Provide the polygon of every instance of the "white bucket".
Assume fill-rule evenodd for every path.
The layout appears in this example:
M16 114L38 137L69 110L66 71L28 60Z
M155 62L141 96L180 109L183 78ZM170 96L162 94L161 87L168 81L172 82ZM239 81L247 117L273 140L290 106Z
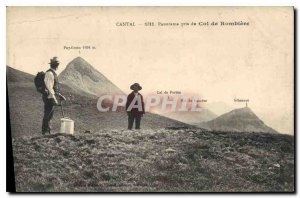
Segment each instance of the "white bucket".
M74 132L74 121L69 118L61 118L61 124L60 133L63 133L72 134L73 136Z

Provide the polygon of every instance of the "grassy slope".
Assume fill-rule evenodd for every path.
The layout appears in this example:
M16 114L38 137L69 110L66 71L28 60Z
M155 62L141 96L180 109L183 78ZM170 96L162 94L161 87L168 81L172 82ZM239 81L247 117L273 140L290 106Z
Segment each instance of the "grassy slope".
M239 133L202 132L192 129L178 130L174 131L162 129L157 130L126 131L118 130L103 130L98 133L78 134L74 137L67 135L58 134L42 137L17 139L13 142L17 191L141 191L240 191L294 191L294 152L293 137L284 135L274 134Z

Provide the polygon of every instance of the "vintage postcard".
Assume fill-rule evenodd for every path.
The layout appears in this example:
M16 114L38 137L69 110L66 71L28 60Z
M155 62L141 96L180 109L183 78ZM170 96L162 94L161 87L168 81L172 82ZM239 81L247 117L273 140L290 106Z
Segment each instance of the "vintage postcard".
M6 137L11 138L15 192L295 192L294 101L294 7L7 7L7 85L10 125Z

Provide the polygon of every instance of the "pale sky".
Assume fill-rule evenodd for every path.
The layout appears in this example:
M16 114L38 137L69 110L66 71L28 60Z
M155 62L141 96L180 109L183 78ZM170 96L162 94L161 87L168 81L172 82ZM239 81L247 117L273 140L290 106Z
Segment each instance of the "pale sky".
M185 7L177 8L167 7L163 8L147 7L133 8L69 7L8 7L7 12L7 65L20 70L33 74L48 68L49 59L57 55L61 63L59 70L60 73L70 61L78 56L82 57L124 91L128 94L130 85L135 82L139 82L143 87L142 94L155 94L157 90L166 90L181 91L183 95L192 93L203 97L210 102L223 102L236 108L245 106L233 102L233 98L250 99L249 107L268 125L281 132L293 134L294 88L293 23L293 7L287 7L240 8L234 7L221 8L215 7ZM227 22L240 21L249 22L250 26L196 26L176 27L157 26L158 22L168 23L197 22L214 22L223 21ZM84 45L96 46L95 50L64 50L64 46L82 46ZM135 22L135 27L116 26L116 22L128 22ZM154 22L156 26L152 27L143 26L144 22Z

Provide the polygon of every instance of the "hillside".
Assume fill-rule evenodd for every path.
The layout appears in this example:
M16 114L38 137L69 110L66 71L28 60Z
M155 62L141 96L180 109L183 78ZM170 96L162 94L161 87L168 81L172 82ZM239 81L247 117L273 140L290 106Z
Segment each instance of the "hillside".
M72 88L75 93L80 92L85 92L94 95L98 96L108 94L123 94L123 92L108 79L91 65L81 57L76 57L78 58L73 59L59 75L60 82L67 85Z
M250 108L246 107L244 108L236 109L222 115L210 121L202 123L203 124L198 125L212 130L219 131L225 131L244 132L259 132L274 133L278 133L278 132L264 124L264 123L261 119L257 117L253 111Z
M40 135L41 133L41 128L43 113L43 104L41 94L36 91L33 81L33 75L27 74L8 67L7 68L7 72L9 76L8 81L8 90L11 125L12 134L14 137ZM122 129L127 128L127 116L125 111L115 112L101 113L96 109L97 98L94 96L86 93L83 95L76 93L72 89L65 85L61 85L61 92L67 97L68 101L64 103L65 115L75 121L75 131L82 132L87 130L94 131L98 131L104 129ZM189 127L188 125L156 114L146 113L142 120L141 125L142 128L146 129L155 128L153 129L164 128L171 126L182 126ZM53 128L58 132L60 125L61 111L59 106L57 106L52 123ZM9 80L12 79L17 79L11 83Z
M116 130L102 130L95 133L80 133L74 136L59 134L33 138L29 137L13 140L17 192L72 192L76 191L87 192L149 192L290 192L294 191L294 140L292 136L278 134L248 133L206 132L190 129L182 130L151 129L138 131Z
M6 72L7 80L8 82L13 83L15 82L20 83L25 82L23 83L29 82L33 82L34 78L34 76L30 74L17 70L11 67L7 66Z

